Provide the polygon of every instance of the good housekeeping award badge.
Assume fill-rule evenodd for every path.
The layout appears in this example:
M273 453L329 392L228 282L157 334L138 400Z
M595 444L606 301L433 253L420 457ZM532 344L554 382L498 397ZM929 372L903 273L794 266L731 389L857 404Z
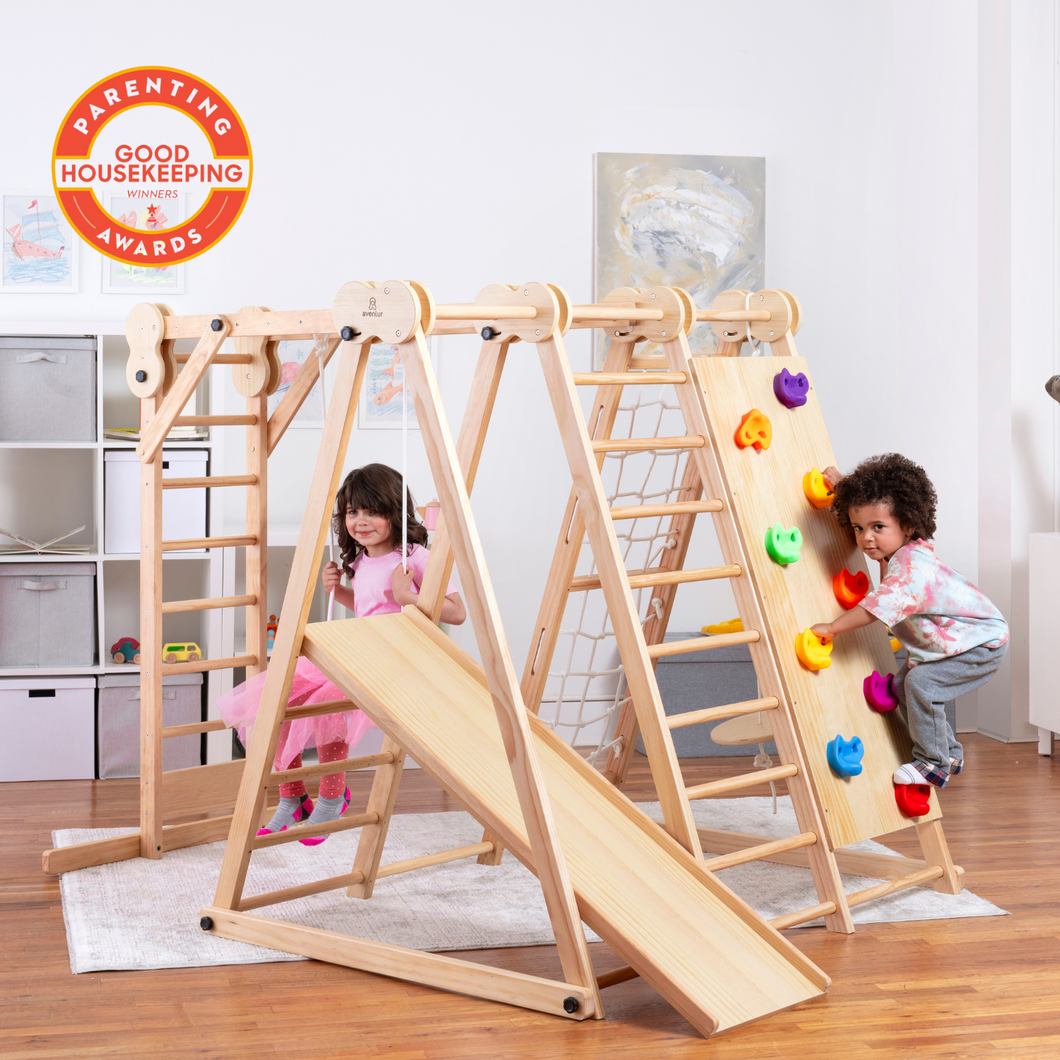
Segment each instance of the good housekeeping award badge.
M247 201L252 179L252 155L247 131L231 103L211 85L186 71L153 66L134 68L110 75L87 90L70 109L58 130L53 151L53 182L61 209L79 236L106 256L132 265L155 266L178 264L199 256L217 244L234 225ZM193 207L173 213L188 218L173 226L129 227L134 214L111 215L107 207L112 199L125 203L138 198L164 212L166 201L186 195Z

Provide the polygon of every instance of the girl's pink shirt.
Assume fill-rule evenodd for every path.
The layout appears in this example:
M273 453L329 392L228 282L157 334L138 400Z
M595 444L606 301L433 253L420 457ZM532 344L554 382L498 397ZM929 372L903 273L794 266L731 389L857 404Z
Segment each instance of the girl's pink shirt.
M391 585L392 571L401 564L400 547L383 556L372 558L362 551L353 564L354 615L359 618L399 612L401 607L394 598ZM413 589L419 592L430 551L419 545L414 545L408 557L408 569L413 572ZM458 591L451 579L445 592L447 596Z

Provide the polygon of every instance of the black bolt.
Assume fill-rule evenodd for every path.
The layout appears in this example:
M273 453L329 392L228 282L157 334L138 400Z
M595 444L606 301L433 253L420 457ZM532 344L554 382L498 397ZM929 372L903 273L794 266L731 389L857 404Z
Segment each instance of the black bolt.
M500 334L500 332L488 325L481 329L481 336L484 341L489 341Z
M216 332L222 330L224 326L222 320L219 318L214 318L211 322L211 329Z
M572 996L570 996L564 999L563 1004L564 1011L570 1014L577 1012L580 1006L578 1000Z
M340 331L340 335L343 341L350 342L361 333L350 326L344 326Z
M207 916L203 916L200 920L200 928L204 931L208 931L212 929L213 925L213 919Z
M142 382L146 381L147 376L146 372L142 370L138 370L135 374L135 378L137 382Z

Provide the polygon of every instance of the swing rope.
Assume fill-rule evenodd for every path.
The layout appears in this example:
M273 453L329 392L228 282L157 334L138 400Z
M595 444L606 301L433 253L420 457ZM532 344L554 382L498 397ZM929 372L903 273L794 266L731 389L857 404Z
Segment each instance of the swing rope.
M327 336L314 335L315 344L314 349L319 365L319 375L318 384L320 396L322 429L326 420L327 406L325 391L325 371L324 352ZM329 520L328 540L329 544L329 560L334 563L335 550L334 518ZM335 601L335 588L330 591L327 613L327 622L332 621ZM340 582L343 573L340 569Z

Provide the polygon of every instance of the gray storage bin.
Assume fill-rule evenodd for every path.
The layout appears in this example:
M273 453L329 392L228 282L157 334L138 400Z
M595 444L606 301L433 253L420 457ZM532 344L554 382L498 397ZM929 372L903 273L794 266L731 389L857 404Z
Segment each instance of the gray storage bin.
M103 675L98 680L98 719L97 724L98 774L101 779L138 777L140 772L140 675L136 673ZM202 673L175 674L163 678L163 726L197 723L201 720ZM195 734L163 740L162 770L186 768L200 765L200 735Z
M0 441L96 441L96 339L89 337L13 337L0 337Z
M48 666L90 666L95 664L95 563L17 563L0 565L0 666L11 667Z
M671 715L758 698L758 684L748 647L744 644L660 658L656 669L656 677L666 715ZM745 749L739 746L717 744L710 737L710 731L723 720L671 730L677 758L689 758L715 756L732 756L757 753L757 745L750 745ZM692 639L701 633L667 633L665 641ZM775 744L768 742L765 750L772 755L776 755ZM644 754L643 739L638 738L637 749Z

